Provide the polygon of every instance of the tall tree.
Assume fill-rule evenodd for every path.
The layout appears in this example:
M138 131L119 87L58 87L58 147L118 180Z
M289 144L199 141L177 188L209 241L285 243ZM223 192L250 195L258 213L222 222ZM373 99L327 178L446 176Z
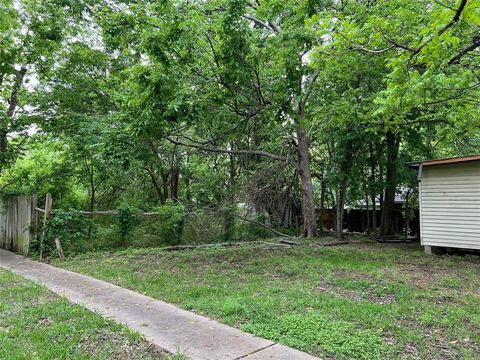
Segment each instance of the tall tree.
M334 52L345 58L351 52L358 52L368 56L383 58L387 67L383 70L384 86L376 93L368 127L381 132L385 138L385 186L383 196L381 229L384 236L393 234L392 212L398 180L399 156L405 137L412 130L419 131L423 128L433 126L437 132L448 126L453 133L469 131L478 125L478 97L479 91L478 62L476 58L480 44L478 36L480 30L478 19L480 14L477 0L465 0L441 2L396 0L383 3L367 2L340 2L334 13L331 24Z
M75 25L81 19L86 3L79 0L68 1L46 0L24 0L20 1L2 0L0 4L1 15L0 36L0 173L13 153L9 147L9 135L13 132L18 133L26 129L29 124L24 115L29 111L26 107L28 95L35 87L36 83L52 69L58 55L69 38L74 35L78 29ZM25 85L28 81L30 85L26 89Z
M307 134L310 121L307 117L309 102L318 74L314 69L309 58L313 43L321 41L307 30L305 23L310 17L324 9L325 5L322 1L300 1L281 6L273 2L252 3L244 0L225 0L208 3L179 1L157 5L132 8L132 28L140 32L141 43L136 48L146 59L142 77L144 98L141 107L151 109L148 113L143 110L140 124L144 130L148 129L156 131L157 136L170 133L177 144L190 145L206 151L269 157L284 162L292 144L296 153L295 165L300 175L303 203L304 234L309 237L317 234L314 194L311 173L309 138ZM256 128L280 128L285 140L283 154L273 154L260 148L262 144ZM186 139L178 129L185 129L185 123L193 124L198 131L207 123L212 125L222 136L214 141L206 136L205 132L193 141ZM247 149L228 149L229 140L226 136L239 138L253 146ZM171 120L165 126L160 125L166 118ZM154 101L161 93L163 102ZM143 18L144 22L138 22L139 17ZM150 120L146 121L146 115L150 116ZM248 127L252 132L245 132Z

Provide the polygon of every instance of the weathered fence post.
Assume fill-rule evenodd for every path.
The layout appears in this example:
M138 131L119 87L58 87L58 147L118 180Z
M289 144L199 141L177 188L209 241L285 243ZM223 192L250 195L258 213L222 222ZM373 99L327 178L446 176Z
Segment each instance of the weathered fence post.
M50 193L47 193L45 201L45 210L43 222L43 226L42 237L40 243L40 260L44 259L43 258L43 255L44 239L46 232L46 226L51 213L52 207L52 197Z
M0 199L0 248L6 248L6 205L4 200L1 196Z
M37 195L35 194L29 198L29 203L30 207L29 212L29 226L27 240L25 243L23 252L25 256L29 256L30 252L30 247L31 243L35 236L36 226L37 228L38 222L38 217L36 209L37 205Z
M58 255L61 260L64 260L64 253L62 248L61 243L59 238L55 238L55 243Z
M38 203L38 199L37 194L34 194L32 198L32 217L31 222L36 228L39 224L39 213L37 210Z

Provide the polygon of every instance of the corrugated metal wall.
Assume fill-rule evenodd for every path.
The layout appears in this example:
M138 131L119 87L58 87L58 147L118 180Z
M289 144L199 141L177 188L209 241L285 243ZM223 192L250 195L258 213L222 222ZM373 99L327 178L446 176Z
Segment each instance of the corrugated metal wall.
M424 167L420 187L421 185L421 241L423 245L472 249L480 249L480 161L446 165L428 166Z
M32 239L32 223L35 214L36 200L36 196L12 196L6 200L0 198L0 248L28 255L30 243Z

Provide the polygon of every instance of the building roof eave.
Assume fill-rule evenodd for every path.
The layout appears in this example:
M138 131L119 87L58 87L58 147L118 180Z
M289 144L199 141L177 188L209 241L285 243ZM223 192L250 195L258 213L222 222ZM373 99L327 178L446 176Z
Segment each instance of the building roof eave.
M426 160L418 162L413 162L405 163L405 166L417 170L419 169L421 165L423 166L444 165L448 164L461 163L475 161L480 161L480 154L476 154L476 155L448 158L442 159Z

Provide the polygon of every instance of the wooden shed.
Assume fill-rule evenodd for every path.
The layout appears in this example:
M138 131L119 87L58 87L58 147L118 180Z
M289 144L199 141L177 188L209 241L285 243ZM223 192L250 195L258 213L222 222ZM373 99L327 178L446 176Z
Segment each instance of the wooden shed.
M420 210L420 231L421 243L424 247L426 252L430 254L434 251L450 248L473 249L480 250L480 154L471 156L434 160L430 160L407 164L418 171Z

